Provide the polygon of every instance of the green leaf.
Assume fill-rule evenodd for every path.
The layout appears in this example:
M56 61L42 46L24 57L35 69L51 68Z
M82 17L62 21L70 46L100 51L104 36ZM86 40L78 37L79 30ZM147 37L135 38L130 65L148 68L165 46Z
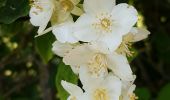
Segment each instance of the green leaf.
M157 100L169 100L170 98L170 82L169 84L165 85L161 90L158 96Z
M55 40L55 38L52 33L47 33L47 34L40 36L36 38L35 37L36 49L37 51L41 57L44 62L44 63L48 63L49 59L50 61L53 56L52 48L52 44Z
M135 91L135 92L139 99L137 100L150 100L151 96L151 95L150 91L146 88L137 88Z
M26 16L28 14L29 10L29 0L0 0L0 23L3 23L8 24L13 22L20 17Z
M62 62L61 62L58 67L58 69L56 77L56 85L58 93L57 96L60 100L67 100L67 98L69 95L63 88L61 85L61 80L64 80L70 82L74 84L77 84L78 80L78 77L74 74L69 66L67 66Z

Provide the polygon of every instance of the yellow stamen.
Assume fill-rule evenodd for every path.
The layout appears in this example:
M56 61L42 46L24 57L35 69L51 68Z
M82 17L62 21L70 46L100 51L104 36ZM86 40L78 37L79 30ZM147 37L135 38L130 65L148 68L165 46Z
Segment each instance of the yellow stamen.
M96 89L96 91L94 93L94 99L92 100L109 100L109 97L107 93L106 89Z

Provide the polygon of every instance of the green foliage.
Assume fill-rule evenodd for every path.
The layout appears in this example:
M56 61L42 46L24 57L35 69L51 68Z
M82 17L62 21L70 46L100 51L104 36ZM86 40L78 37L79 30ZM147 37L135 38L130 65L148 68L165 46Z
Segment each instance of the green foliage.
M61 80L64 80L70 82L74 84L77 84L78 80L78 77L74 74L69 66L67 66L62 62L61 62L58 67L58 69L56 77L56 85L58 93L57 97L61 99L59 100L66 100L69 95L68 94L63 88L61 85Z
M165 85L161 90L158 96L157 100L169 100L170 98L170 82L169 84Z
M135 92L139 99L137 100L150 100L151 98L151 96L150 91L146 88L137 88L135 91Z
M0 0L0 23L4 23L8 24L13 22L20 17L26 16L28 14L29 10L29 0Z
M170 62L170 52L169 54L170 50L170 38L168 34L164 33L159 33L161 34L155 34L153 41L156 47L159 57L167 62Z
M48 63L48 62L53 56L52 48L52 44L55 40L55 38L52 33L48 33L46 34L35 38L36 48L37 51L40 55L44 62L44 63Z

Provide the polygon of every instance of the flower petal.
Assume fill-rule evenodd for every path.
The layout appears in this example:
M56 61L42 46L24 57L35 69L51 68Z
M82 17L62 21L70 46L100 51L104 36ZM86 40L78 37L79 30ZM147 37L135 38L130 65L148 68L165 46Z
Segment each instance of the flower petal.
M73 5L77 5L80 1L81 0L70 0L75 4Z
M74 37L72 28L74 23L73 21L67 21L58 25L53 26L53 33L57 39L59 41L63 43L69 42L70 43L75 43L79 41Z
M83 4L85 12L93 15L99 14L103 12L106 13L110 13L115 4L115 0L84 0L84 6Z
M112 11L112 20L114 21L113 26L112 33L115 33L124 35L128 33L131 29L132 27L137 21L138 20L137 13L136 9L134 7L124 3L120 4L119 4L114 7Z
M58 41L55 41L53 44L52 51L57 55L61 57L64 57L69 51L73 49L75 45L73 44L66 43L62 43Z
M120 55L116 53L112 54L114 55L108 55L108 65L110 66L108 66L114 73L116 75L122 79L123 80L128 81L132 81L133 79L132 71L126 57L122 55Z
M117 36L113 34L108 35L110 34L108 34L104 36L99 38L97 41L92 42L92 45L96 47L94 48L98 48L98 50L104 53L110 53L114 51L118 48L122 41L122 37L121 36Z
M134 35L133 39L135 39L131 41L134 42L140 41L147 38L150 33L148 30L141 28L139 28L133 27L130 32L130 33Z
M63 61L66 65L77 66L86 65L89 60L90 60L91 57L92 59L93 54L94 54L87 45L81 45L83 46L79 46L70 51L63 59Z
M30 15L30 22L35 26L39 26L39 28L38 33L41 34L45 29L48 23L49 22L53 12L53 6L49 0L49 2L45 1L47 2L43 2L43 1L39 3L39 5L41 8L41 9L35 6L36 7L33 6L30 10L29 17Z
M86 15L88 14L83 14L83 15L79 17L79 19L75 22L74 33L76 37L77 38L81 41L88 42L96 40L99 36L100 35L96 33L93 26L92 27L94 20L94 16Z
M69 83L65 81L62 80L61 83L64 89L71 95L77 97L81 96L83 93L82 89L79 87L71 83Z
M119 100L119 98L121 94L122 83L121 83L120 79L113 75L113 73L109 73L105 80L103 84L105 86L107 86L107 88L109 91L107 92L111 95L109 95L111 100Z

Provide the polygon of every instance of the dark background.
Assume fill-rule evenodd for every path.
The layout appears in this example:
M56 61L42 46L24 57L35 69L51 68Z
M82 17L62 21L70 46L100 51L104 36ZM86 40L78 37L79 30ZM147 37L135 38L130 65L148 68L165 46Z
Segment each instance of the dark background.
M10 0L0 0L0 100L57 100L58 97L61 97L60 92L61 88L56 88L59 80L67 77L61 75L64 73L69 75L66 69L70 72L71 71L68 66L66 66L61 62L61 58L54 56L51 52L51 45L55 39L54 38L51 33L45 35L36 39L34 37L38 28L33 27L29 22L28 10L24 10L24 8L20 8L20 4L24 0L18 1L19 9L27 12L21 17L14 17L15 20L4 22L5 19L10 19L9 16L13 16L13 12L7 12L5 8L3 10L2 7L3 3ZM131 64L133 71L137 76L135 83L137 86L136 93L140 100L170 100L170 0L118 0L117 3L128 3L134 5L139 12L140 17L137 26L141 27L145 27L152 33L146 40L133 44L137 51L137 57L131 61ZM74 75L73 83L77 79ZM64 66L69 68L64 69L60 69ZM17 0L11 0L15 1L15 4ZM28 1L26 4L28 5Z

